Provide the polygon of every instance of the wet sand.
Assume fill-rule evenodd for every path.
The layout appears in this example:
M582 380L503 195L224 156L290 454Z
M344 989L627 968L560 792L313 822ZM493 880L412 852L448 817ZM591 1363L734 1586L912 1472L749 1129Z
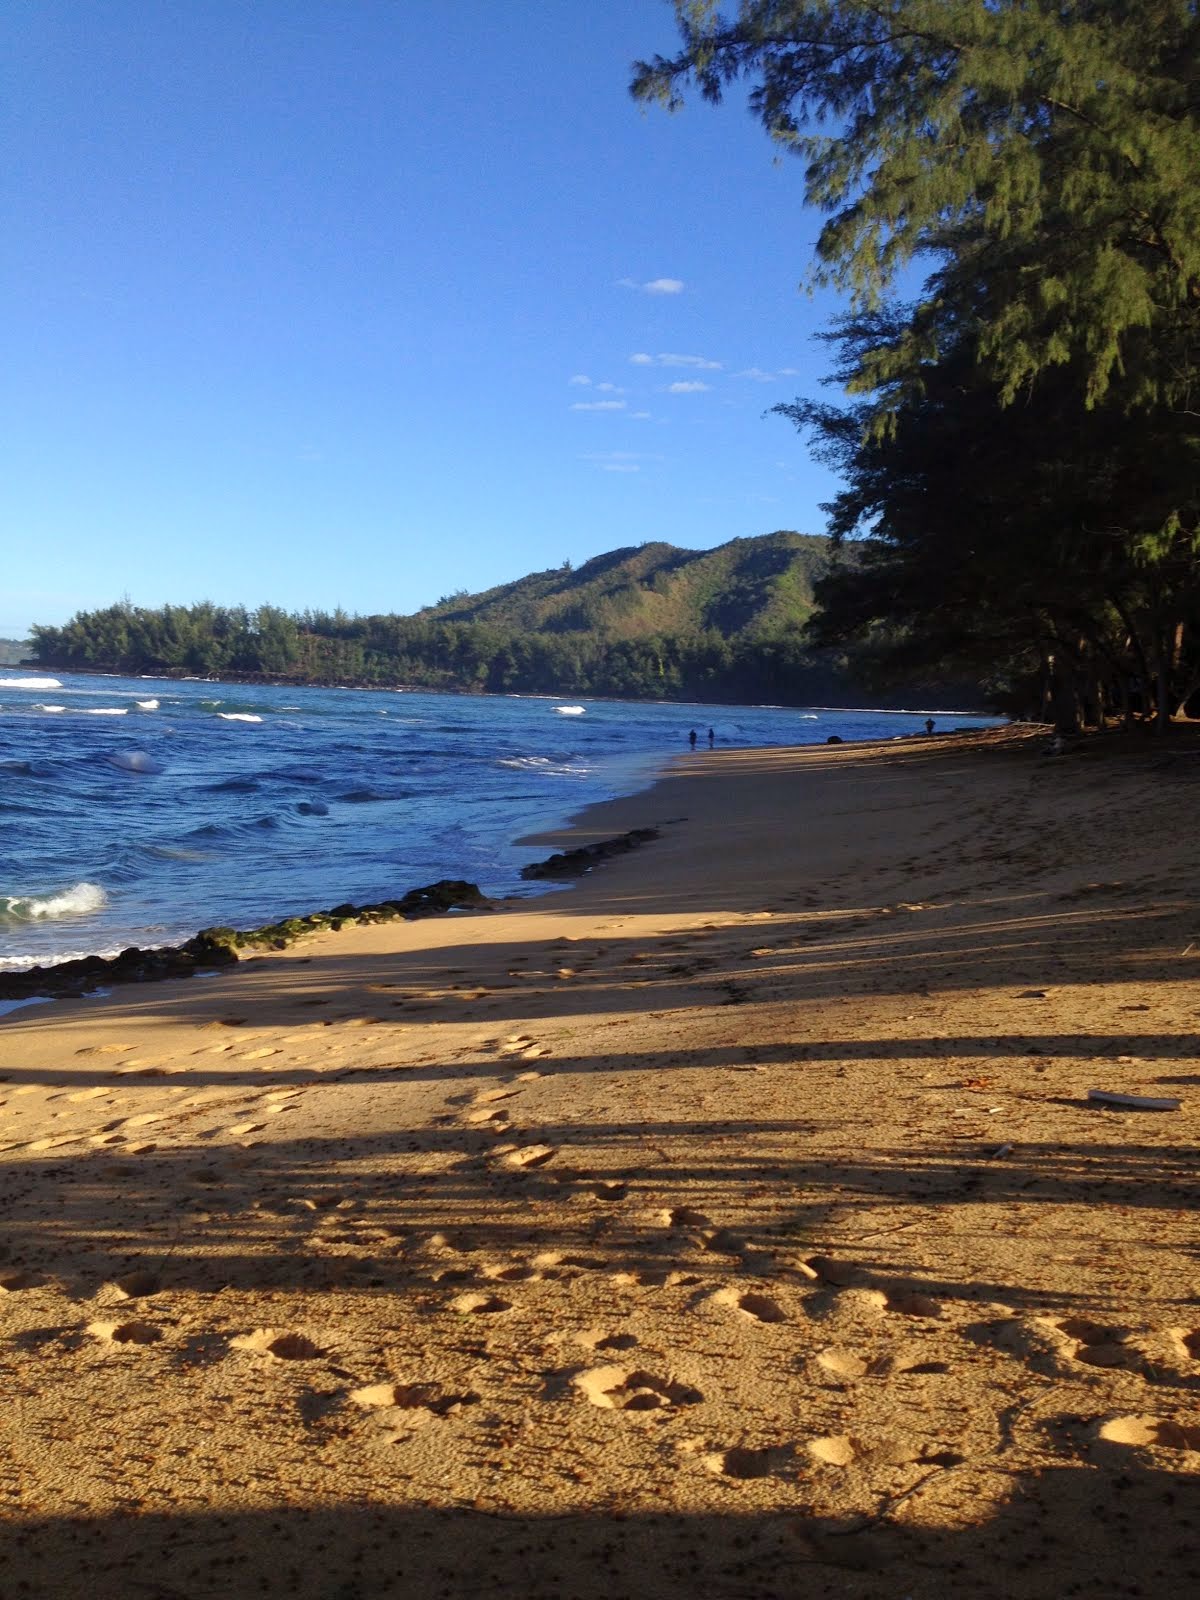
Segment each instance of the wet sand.
M650 825L662 836L565 890L480 912L320 935L224 974L14 1012L0 1025L0 1596L275 1596L322 1600L452 1596L1156 1596L1200 1584L1200 1272L1196 1251L1200 847L1192 822L1200 760L1114 739L1056 760L1035 733L1002 731L866 746L695 755L645 793L595 809L545 842L548 851ZM1179 1099L1178 1112L1119 1111L1088 1104L1089 1088Z

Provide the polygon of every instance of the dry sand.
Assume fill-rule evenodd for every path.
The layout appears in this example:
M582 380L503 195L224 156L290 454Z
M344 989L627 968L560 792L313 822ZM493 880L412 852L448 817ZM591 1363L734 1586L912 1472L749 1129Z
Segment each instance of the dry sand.
M897 744L696 756L645 794L595 810L553 846L659 822L663 837L566 891L480 913L320 936L225 975L11 1013L0 1034L0 1596L178 1600L266 1594L332 1600L402 1597L1173 1596L1200 1590L1200 1271L1194 1203L1200 1094L1200 848L1194 823L1200 761L1118 741L1052 760L1034 735L1008 732ZM1182 1110L1159 1114L1088 1107L1089 1087L1179 1097Z

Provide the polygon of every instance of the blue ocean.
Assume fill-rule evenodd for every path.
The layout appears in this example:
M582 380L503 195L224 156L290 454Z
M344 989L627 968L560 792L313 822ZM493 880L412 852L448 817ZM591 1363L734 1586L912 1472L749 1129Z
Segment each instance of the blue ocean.
M670 756L686 751L693 726L704 750L710 726L718 749L891 737L922 731L926 712L886 712L432 695L414 692L250 687L212 682L32 674L0 668L0 970L183 940L208 924L248 927L350 901L374 901L444 877L472 879L488 894L547 892L519 878L520 867L547 852L512 843L519 836L563 821L584 805L643 787ZM942 729L991 721L934 712Z

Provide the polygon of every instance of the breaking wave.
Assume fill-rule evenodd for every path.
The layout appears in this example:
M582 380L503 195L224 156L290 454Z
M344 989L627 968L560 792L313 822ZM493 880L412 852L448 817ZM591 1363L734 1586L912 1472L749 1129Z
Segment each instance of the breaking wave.
M80 882L67 889L43 897L31 896L0 896L0 918L13 921L46 920L89 915L99 910L107 902L107 895L100 885L88 882Z

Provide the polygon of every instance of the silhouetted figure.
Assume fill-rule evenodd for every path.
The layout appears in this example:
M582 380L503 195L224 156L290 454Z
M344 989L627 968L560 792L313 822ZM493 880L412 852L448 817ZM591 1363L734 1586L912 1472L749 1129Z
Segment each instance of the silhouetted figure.
M708 744L710 749L714 748L715 742L715 734L714 730L711 726L708 731Z
M697 732L693 727L689 734L689 741L691 749L694 751L697 744Z
M933 735L935 724L934 718L930 717L925 720L925 727L927 735Z
M841 745L844 741L840 735L832 734L827 737L825 742L829 745Z

